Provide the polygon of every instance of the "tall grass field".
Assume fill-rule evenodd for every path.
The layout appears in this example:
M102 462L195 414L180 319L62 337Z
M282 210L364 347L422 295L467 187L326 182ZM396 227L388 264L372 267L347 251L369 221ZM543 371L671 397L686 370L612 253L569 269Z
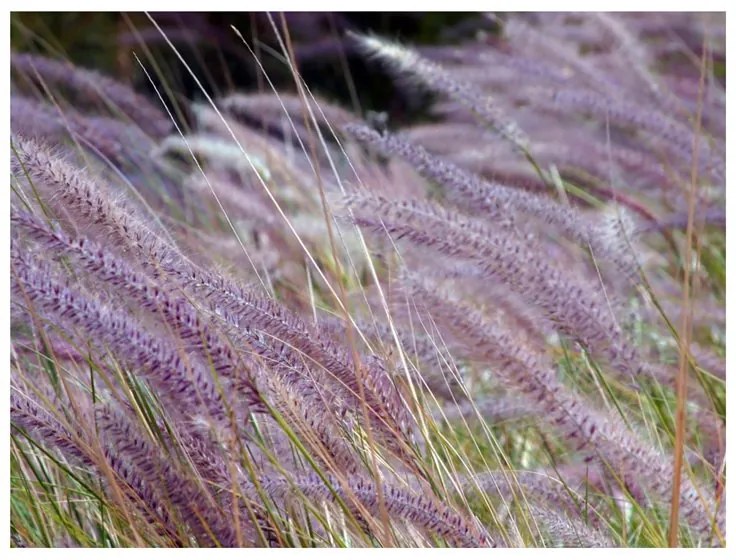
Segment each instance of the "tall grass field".
M404 14L397 27L355 14L11 14L10 251L10 547L725 547L725 407L726 398L725 13L594 13Z

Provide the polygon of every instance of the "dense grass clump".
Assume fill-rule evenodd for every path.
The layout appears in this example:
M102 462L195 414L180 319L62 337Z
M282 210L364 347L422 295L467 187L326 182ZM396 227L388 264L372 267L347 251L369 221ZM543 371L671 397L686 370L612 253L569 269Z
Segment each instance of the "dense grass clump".
M514 14L488 17L494 30L452 46L410 48L377 36L346 33L344 43L390 72L407 95L434 95L430 119L398 129L374 114L367 117L315 95L300 73L287 26L270 20L282 53L254 51L246 38L241 45L261 71L266 90L182 99L153 55L139 59L157 96L146 96L121 82L48 53L13 53L11 111L11 534L13 546L179 547L528 546L725 546L725 16L721 15L648 14ZM279 56L297 86L292 93L273 88L260 56ZM197 84L203 81L155 19L135 36L159 37Z

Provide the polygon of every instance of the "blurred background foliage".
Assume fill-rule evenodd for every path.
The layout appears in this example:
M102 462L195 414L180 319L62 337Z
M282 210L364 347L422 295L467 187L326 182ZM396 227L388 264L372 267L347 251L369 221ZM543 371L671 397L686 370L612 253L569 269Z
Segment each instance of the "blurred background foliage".
M284 62L272 22L283 32L285 24L297 64L309 87L321 95L359 113L374 110L385 110L396 125L424 117L429 97L407 92L395 84L378 63L366 62L347 35L348 31L370 32L409 43L426 45L456 43L482 32L492 38L498 29L491 20L475 13L383 13L379 12L293 13L257 13L218 13L151 13L152 17L189 63L210 94L219 95L235 91L267 91L269 87L245 44L233 28L237 29L261 60L275 87L282 91L294 91L294 81ZM191 100L204 97L196 83L178 61L176 55L145 13L108 13L49 12L45 13L14 13L11 17L11 44L14 51L29 51L66 59L80 66L95 69L152 94L153 90L134 55L158 78L164 80L179 94Z

